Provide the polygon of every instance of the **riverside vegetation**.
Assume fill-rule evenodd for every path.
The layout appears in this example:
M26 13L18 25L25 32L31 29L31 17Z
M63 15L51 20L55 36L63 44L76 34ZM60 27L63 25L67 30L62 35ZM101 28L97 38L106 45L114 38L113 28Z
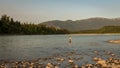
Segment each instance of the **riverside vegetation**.
M86 34L94 33L98 34L111 33L120 33L120 26L105 26L99 29L93 30L85 30L77 32L72 32L75 33L81 33L79 34L85 33L83 34L88 33Z
M45 25L41 24L32 24L22 23L19 21L14 21L12 17L11 19L10 17L6 15L2 15L0 21L0 34L14 34L12 35L17 34L23 34L27 35L36 34L67 34L70 32L64 29L61 29L50 26Z
M23 35L31 35L35 34L33 35L40 34L68 34L72 33L79 34L89 34L94 33L98 34L111 33L120 33L120 27L119 25L115 26L105 26L99 29L97 29L91 30L93 29L87 30L82 30L75 32L77 31L72 31L62 28L58 28L54 26L50 26L46 24L42 23L43 24L34 24L28 23L30 24L26 23L23 23L19 21L14 21L12 17L11 19L10 17L6 15L2 15L0 21L0 34L2 35L6 34L9 35L7 34L12 35L16 35L14 34ZM70 24L66 25L67 26Z

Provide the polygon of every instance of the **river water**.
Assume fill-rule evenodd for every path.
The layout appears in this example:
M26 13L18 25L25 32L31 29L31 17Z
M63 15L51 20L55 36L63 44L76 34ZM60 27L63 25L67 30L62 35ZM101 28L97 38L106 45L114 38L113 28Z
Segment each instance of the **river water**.
M70 46L68 43L68 37L70 36L66 35L21 35L5 36L0 36L0 60L24 60L40 58L55 55L53 54L58 54L63 55L68 52L76 51L82 54L85 59L89 61L89 55L93 55L90 57L96 56L91 53L96 50L100 52L101 54L103 50L106 50L112 52L117 55L117 58L120 58L120 44L112 44L107 42L105 42L109 40L120 39L120 34L105 35L101 34L97 35L81 35L77 34L79 35L72 35L72 43ZM107 56L106 57L107 59Z

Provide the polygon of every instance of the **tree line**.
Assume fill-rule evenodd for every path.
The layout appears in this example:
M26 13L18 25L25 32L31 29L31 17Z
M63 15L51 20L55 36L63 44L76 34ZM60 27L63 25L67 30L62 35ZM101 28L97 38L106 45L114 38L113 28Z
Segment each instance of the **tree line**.
M120 26L105 26L99 29L91 30L83 30L78 32L74 32L74 33L85 34L85 33L88 34L94 33L98 34L111 33L120 33Z
M4 15L2 15L0 19L0 34L12 34L10 35L15 34L23 34L27 35L38 34L67 34L70 32L64 29L59 29L55 27L45 25L41 24L34 24L22 23L19 21L14 21L14 19L9 17L10 16Z

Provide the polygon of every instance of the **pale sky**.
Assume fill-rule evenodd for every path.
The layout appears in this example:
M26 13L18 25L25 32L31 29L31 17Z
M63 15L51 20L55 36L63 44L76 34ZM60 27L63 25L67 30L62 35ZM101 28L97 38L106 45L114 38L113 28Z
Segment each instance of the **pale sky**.
M22 22L26 22L39 23L52 20L77 20L89 18L94 17L100 17L111 18L115 18L120 17L120 0L0 0L0 15L6 14L11 17Z

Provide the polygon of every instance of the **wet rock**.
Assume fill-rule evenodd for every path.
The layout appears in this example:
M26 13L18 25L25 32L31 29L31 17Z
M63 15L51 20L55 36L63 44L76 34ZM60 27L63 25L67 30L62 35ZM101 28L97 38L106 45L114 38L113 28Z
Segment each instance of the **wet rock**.
M69 63L73 63L75 61L71 60L68 60Z
M53 68L53 67L52 63L47 63L46 68Z
M75 65L74 68L78 68L78 65Z

